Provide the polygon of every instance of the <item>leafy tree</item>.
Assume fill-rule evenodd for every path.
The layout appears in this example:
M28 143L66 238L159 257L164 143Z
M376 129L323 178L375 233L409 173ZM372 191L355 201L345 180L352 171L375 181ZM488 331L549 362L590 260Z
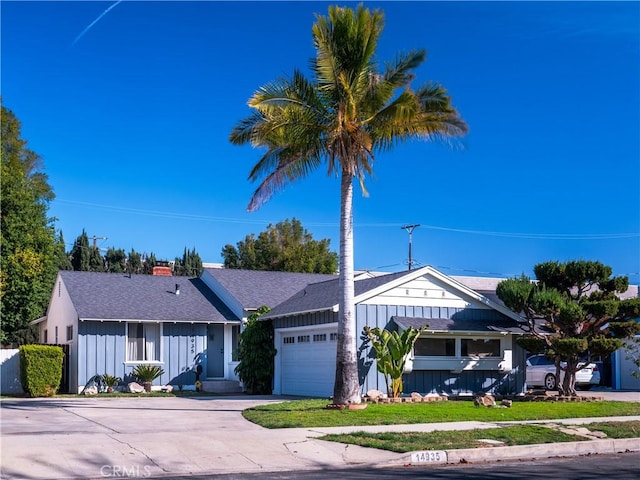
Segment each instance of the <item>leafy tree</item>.
M396 331L391 331L377 327L373 329L366 325L364 331L376 353L376 363L378 371L384 375L387 390L387 394L395 398L400 397L403 390L403 383L402 378L405 371L406 363L419 336L426 329L426 325L418 329L409 327L400 333ZM389 388L389 380L391 380L391 388Z
M330 244L330 239L314 240L311 234L304 228L299 220L294 218L280 222L275 225L269 224L266 230L260 233L257 238L252 234L246 236L244 240L237 243L237 248L227 244L222 251L224 262L226 268L240 268L254 270L283 271L313 273L335 273L337 269L338 258L337 254L329 250Z
M107 250L105 255L104 260L107 272L117 273L121 273L127 271L127 255L123 249L116 249L112 247Z
M182 276L199 277L203 271L203 267L201 258L194 248L189 250L185 247L183 255L181 259L177 257L175 258L174 275Z
M262 306L248 317L248 322L241 334L238 350L239 363L234 370L242 382L248 394L271 394L274 370L274 360L276 353L274 345L274 336L272 323L268 321L262 321L258 318L269 311L268 307Z
M391 149L398 142L414 139L429 140L453 139L466 133L467 126L452 106L450 98L443 87L435 83L429 83L415 90L411 86L415 70L424 60L427 54L423 49L397 55L396 59L380 70L375 57L377 46L383 27L383 13L379 10L371 11L360 5L355 9L330 6L328 16L317 16L311 31L317 56L311 60L312 79L307 79L301 71L295 69L291 79L279 79L258 89L247 102L254 112L234 126L229 139L235 145L249 144L267 150L248 175L251 181L261 181L248 206L248 210L256 210L277 191L316 170L324 163L329 175L340 176L340 249L339 270L341 290L339 310L336 374L333 399L336 404L360 402L355 323L352 197L354 179L358 180L363 191L365 176L372 173L375 152Z
M524 317L524 328L528 334L517 342L524 348L535 353L544 353L555 360L556 378L560 379L561 362L566 362L565 376L562 384L557 386L560 394L575 395L575 373L590 361L592 355L606 356L623 346L624 341L640 331L640 325L633 320L640 316L640 298L621 300L616 294L628 290L628 278L623 276L612 277L612 269L598 261L547 262L538 264L533 268L537 281L533 282L526 276L503 281L497 287L496 293L508 308Z
M27 147L27 141L21 138L21 124L12 111L2 106L0 119L1 131L1 148L0 247L0 292L2 323L0 338L1 343L27 343L35 340L34 332L28 323L45 313L56 275L55 252L55 232L47 212L49 203L55 196L42 169L41 158Z

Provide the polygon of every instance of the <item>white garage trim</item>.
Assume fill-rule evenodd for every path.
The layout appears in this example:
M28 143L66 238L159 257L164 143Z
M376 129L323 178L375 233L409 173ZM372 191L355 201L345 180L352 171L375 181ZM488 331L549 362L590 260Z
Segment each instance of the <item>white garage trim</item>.
M300 355L296 360L296 365L304 369L308 369L309 373L313 375L314 356L325 356L331 365L322 367L320 381L327 385L327 377L335 378L335 350L338 340L331 340L331 333L337 333L338 323L334 323L281 329L274 330L274 341L277 351L274 361L274 394L290 394L308 396L317 396L313 391L300 390L293 393L289 387L296 378L291 378L295 373L287 370L287 353L285 349L295 349L304 348L315 349L308 359ZM322 335L326 334L326 340L321 343L314 343L314 335ZM284 338L295 337L295 344L284 344ZM308 336L308 342L298 343L298 336ZM333 388L333 380L329 391L326 395L331 395ZM294 351L292 354L296 355L301 352ZM326 348L326 353L321 349Z

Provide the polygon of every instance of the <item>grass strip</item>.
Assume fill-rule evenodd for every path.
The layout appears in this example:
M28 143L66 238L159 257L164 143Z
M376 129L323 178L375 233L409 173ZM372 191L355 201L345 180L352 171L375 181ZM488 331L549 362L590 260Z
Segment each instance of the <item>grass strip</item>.
M296 428L350 426L389 425L462 421L484 421L488 422L509 421L542 420L640 415L640 403L608 401L565 403L561 402L514 402L512 408L487 408L474 406L472 401L450 401L423 403L370 404L363 410L330 410L325 408L329 401L325 399L291 401L254 407L243 411L243 415L247 420L267 428Z
M483 448L494 446L508 446L566 442L575 441L588 441L589 439L582 436L575 436L547 427L536 425L517 425L498 428L460 431L410 432L399 433L395 432L375 433L357 432L346 434L329 434L318 439L336 442L392 451L398 453L426 450L450 450L454 449ZM633 420L620 422L596 422L580 426L592 431L604 432L608 438L620 439L627 438L640 438L640 421ZM481 440L488 440L502 441L502 445L492 445Z
M395 432L375 433L357 432L346 434L329 434L318 439L392 451L398 453L427 450L444 450L493 447L497 446L531 445L536 444L581 441L587 440L583 437L571 435L538 425L520 425L499 428L458 431L412 432L399 433ZM503 442L499 445L490 444L481 441L485 439Z

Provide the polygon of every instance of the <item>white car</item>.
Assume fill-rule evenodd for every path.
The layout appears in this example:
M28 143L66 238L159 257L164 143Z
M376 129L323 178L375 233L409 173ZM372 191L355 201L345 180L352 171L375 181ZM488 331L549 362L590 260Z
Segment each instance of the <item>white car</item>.
M529 357L526 362L526 382L528 387L543 387L547 390L556 390L559 382L555 375L556 371L554 362L542 354ZM576 372L576 388L587 390L593 386L600 384L600 372L598 367L595 363L591 363ZM561 362L561 374L560 383L563 380L566 367L566 362Z

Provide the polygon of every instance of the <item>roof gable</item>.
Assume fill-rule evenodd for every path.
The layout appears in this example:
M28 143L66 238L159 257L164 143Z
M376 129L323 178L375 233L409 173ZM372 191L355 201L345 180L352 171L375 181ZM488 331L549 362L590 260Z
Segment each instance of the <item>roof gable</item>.
M427 265L419 269L360 279L354 283L356 304L397 304L399 297L405 297L405 302L420 303L436 306L448 301L448 306L469 307L484 309L494 309L517 321L519 316L502 305L471 289L465 285ZM328 310L338 311L339 283L337 279L331 281L309 285L270 311L264 318L271 318ZM431 285L435 288L419 288ZM402 293L402 289L410 293ZM429 292L434 295L430 299Z
M140 320L186 322L222 322L239 320L199 278L144 275L132 275L117 273L61 271L58 277L63 281L78 315L81 320ZM176 294L177 283L181 293Z
M323 274L316 274L292 272L264 271L218 268L205 269L206 274L212 277L221 288L244 308L249 310L258 308L264 305L273 308L303 289L308 285L329 280L336 279L337 275Z

